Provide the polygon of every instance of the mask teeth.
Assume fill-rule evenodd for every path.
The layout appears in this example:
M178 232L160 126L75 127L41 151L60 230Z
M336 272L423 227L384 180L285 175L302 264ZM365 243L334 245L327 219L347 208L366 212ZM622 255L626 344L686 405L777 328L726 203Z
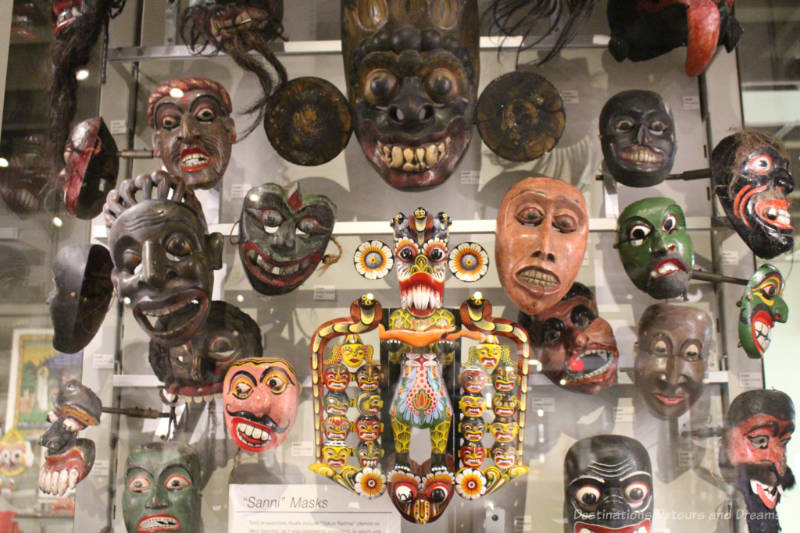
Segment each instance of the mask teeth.
M390 168L396 168L408 172L422 172L432 168L447 157L452 141L448 136L443 142L425 144L417 146L412 146L400 144L385 144L380 141L377 142L377 152L382 161Z

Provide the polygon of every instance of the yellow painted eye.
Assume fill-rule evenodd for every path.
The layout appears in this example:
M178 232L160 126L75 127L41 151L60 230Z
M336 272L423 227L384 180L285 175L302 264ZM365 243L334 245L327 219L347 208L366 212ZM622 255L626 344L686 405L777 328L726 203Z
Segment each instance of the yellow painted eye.
M245 399L249 397L252 393L254 389L253 385L248 379L244 378L240 378L235 381L232 387L233 395L239 399Z
M283 393L286 388L287 384L283 377L278 373L273 372L273 373L268 374L264 380L264 382L270 390L270 392L276 395Z

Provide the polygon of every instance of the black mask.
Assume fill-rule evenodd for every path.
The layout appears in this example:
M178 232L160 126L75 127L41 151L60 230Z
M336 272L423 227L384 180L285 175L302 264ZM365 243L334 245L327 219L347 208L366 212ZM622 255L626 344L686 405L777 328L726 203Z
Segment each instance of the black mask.
M567 451L564 466L565 500L564 507L565 533L581 533L585 528L594 531L607 529L639 532L641 527L650 532L654 506L651 463L647 451L638 440L618 435L601 435L579 440Z
M713 188L735 230L757 256L770 259L793 248L794 228L791 223L789 194L794 190L794 179L789 170L788 154L781 143L768 135L752 130L746 130L724 138L712 151L711 160Z
M671 171L676 153L676 145L674 121L670 110L659 94L651 91L629 90L617 94L608 100L602 110L599 122L601 144L607 169L617 181L631 187L648 187L662 182Z
M74 353L83 349L92 339L104 320L113 291L110 275L113 265L108 250L100 245L70 245L59 250L54 262L53 269L56 286L49 298L51 316L54 328L53 346L58 350L67 353Z

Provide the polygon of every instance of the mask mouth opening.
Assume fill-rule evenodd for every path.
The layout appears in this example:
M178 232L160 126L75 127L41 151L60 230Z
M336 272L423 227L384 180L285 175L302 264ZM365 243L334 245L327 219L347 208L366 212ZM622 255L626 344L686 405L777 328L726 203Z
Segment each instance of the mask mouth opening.
M655 265L650 271L648 280L651 281L678 273L688 273L688 269L684 263L678 258L666 258Z
M664 153L659 149L645 145L637 144L620 149L619 158L622 163L629 164L635 167L641 167L645 170L651 170L651 167L658 167L664 164L665 158Z
M627 526L615 528L581 522L574 523L573 533L650 533L650 519L645 519L640 522Z
M561 282L556 274L548 270L534 266L530 266L519 271L515 274L515 278L522 284L533 289L540 289L545 292L556 292L561 286Z
M753 316L751 323L751 329L753 340L758 350L763 354L769 346L771 341L771 333L774 323L772 316L768 311L762 310L758 310Z
M209 311L209 299L205 293L195 288L177 293L160 300L149 300L136 303L133 309L134 317L150 337L169 345L174 345L185 341L204 323Z
M769 198L755 202L755 212L759 219L765 224L779 231L786 232L793 232L795 229L791 222L791 218L789 210L791 204L790 200L783 198Z
M563 377L564 385L572 386L605 381L616 369L616 363L619 355L615 347L593 344L584 350L574 352L565 366L565 372Z
M156 515L146 515L139 520L136 526L137 533L141 533L167 531L175 531L180 529L181 525L180 520L176 517L169 514L158 514Z
M285 262L277 262L271 258L253 241L243 242L243 257L247 272L263 283L269 285L283 288L296 286L309 277L321 259L320 253L315 252L296 260Z

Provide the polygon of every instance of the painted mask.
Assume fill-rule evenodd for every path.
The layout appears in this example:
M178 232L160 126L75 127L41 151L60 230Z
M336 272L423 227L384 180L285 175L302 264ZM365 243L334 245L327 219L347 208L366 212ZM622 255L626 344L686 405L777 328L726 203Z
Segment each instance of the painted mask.
M498 417L489 426L489 430L497 442L506 443L512 442L516 437L519 431L519 425L510 419Z
M742 347L749 357L756 358L763 356L771 341L771 332L776 322L785 323L788 319L788 307L782 296L784 285L784 280L782 275L773 265L765 264L757 269L746 285L742 298L738 304L740 308L739 319L739 340Z
M615 246L618 250L626 273L637 288L657 299L676 298L686 293L694 264L693 245L686 228L684 213L678 204L669 198L647 198L630 204L619 216L617 226L617 241Z
M48 417L52 425L40 438L40 445L46 448L51 455L65 453L70 446L74 445L77 434L86 427L99 424L102 407L100 399L93 391L76 380L70 380L60 387L55 399L54 408Z
M485 424L482 418L474 417L465 417L459 425L459 430L465 441L472 443L480 443L485 432Z
M100 245L69 245L59 250L54 260L53 271L56 286L48 298L54 330L53 345L57 350L67 353L79 352L92 340L104 320L112 295L113 289L110 276L113 265L108 249Z
M784 489L794 486L794 476L787 464L786 448L795 428L795 412L793 403L789 396L778 390L751 390L738 395L731 403L725 418L725 431L722 441L723 448L720 452L720 465L722 473L744 495L748 512L754 518L747 517L750 531L780 532L775 508ZM755 528L753 522L761 522Z
M380 366L368 362L356 372L356 380L360 390L369 392L373 392L378 390L383 379L383 374Z
M383 400L379 394L372 392L361 392L358 397L356 404L362 416L374 417L379 416L383 405Z
M650 533L654 504L651 463L647 452L640 442L621 435L599 435L577 441L567 452L564 464L565 501L564 506L564 533L583 533L587 531L594 533L622 532L627 533Z
M181 533L197 533L202 530L201 519L201 466L197 453L187 445L170 442L152 442L132 451L126 460L125 471L125 483L122 500L124 522L128 533L143 533L149 531L173 531Z
M373 353L373 347L369 345L364 345L358 335L352 334L345 337L341 345L332 347L332 357L335 359L340 359L350 372L355 372L363 365L365 361L371 361Z
M499 365L496 369L492 376L494 388L497 392L508 393L513 392L516 387L518 379L518 374L516 366L510 365Z
M384 456L384 451L376 441L368 441L359 443L356 452L360 463L362 467L375 468L379 466L379 460Z
M743 31L737 20L732 15L733 0L671 0L655 2L648 0L611 0L608 4L608 20L611 31L609 50L616 60L642 61L662 55L679 46L687 45L685 71L690 76L697 76L703 73L712 60L719 45L724 45L728 53L734 49Z
M0 441L0 474L5 476L14 477L20 475L33 465L34 457L30 443L25 438L17 429L12 428L5 433Z
M459 401L459 408L464 415L468 417L481 417L484 411L486 402L483 396L467 394L461 397Z
M501 345L495 336L489 335L484 342L469 348L469 361L474 364L476 363L482 367L485 371L491 373L502 360L508 360L510 353L510 348Z
M667 304L655 304L647 308L639 321L637 341L635 347L635 385L650 411L657 416L664 418L674 418L683 414L697 401L703 390L703 380L707 366L707 356L712 338L712 320L706 312L691 307Z
M240 219L239 254L249 281L255 290L265 295L280 295L294 290L310 276L322 259L334 226L336 207L326 196L302 193L297 183L286 189L274 183L268 183L249 190L245 198Z
M347 437L350 431L350 420L345 416L328 416L323 423L323 430L326 440L335 442L344 441Z
M585 201L581 192L570 184L553 178L543 177L531 177L523 180L511 187L504 197L498 210L495 257L501 283L511 300L525 313L535 316L556 304L568 291L580 268L586 248L588 236L588 215Z
M794 190L794 179L789 169L788 153L781 142L763 133L752 130L746 130L725 138L712 150L711 163L713 188L721 203L727 217L739 235L757 256L769 259L792 249L794 240L794 228L791 221L789 194Z
M18 215L23 216L37 212L40 208L42 193L49 182L50 170L47 163L46 141L43 134L32 134L23 137L20 143L12 147L12 153L8 160L8 166L0 169L0 197L9 209Z
M360 440L364 442L376 441L380 437L383 430L383 424L379 419L367 416L362 416L354 423L354 428Z
M491 449L492 458L496 466L502 469L509 468L516 464L517 460L516 455L516 449L513 444L496 442Z
M473 0L450 2L438 0L343 0L341 13L343 54L349 99L355 116L355 130L365 155L389 184L395 188L410 189L435 186L447 179L469 144L474 119L479 71L478 50L479 35L477 2Z
M432 473L423 477L413 472L411 473L394 469L388 481L389 494L392 501L405 520L421 524L432 522L439 518L446 508L454 493L452 476L449 472L439 473ZM415 471L419 471L419 466L412 462Z
M487 382L487 375L479 368L465 367L460 374L459 379L461 386L467 394L476 395L480 395Z
M110 192L104 210L109 229L109 246L114 267L110 276L120 299L129 299L135 319L153 341L170 346L184 344L205 322L209 312L214 269L220 269L223 239L220 233L207 234L207 228L200 204L183 182L160 171L151 175L143 174L132 180L123 180L118 187ZM157 330L159 324L176 324L173 329Z
M92 117L81 122L73 128L64 147L64 166L58 177L64 192L64 204L69 213L79 218L89 220L100 214L107 194L116 184L119 168L118 152L116 142L101 117Z
M674 121L671 111L661 96L656 92L640 90L629 90L617 94L608 100L602 109L599 121L601 144L606 167L617 181L631 187L648 187L662 182L671 171L676 153L676 145Z
M581 283L574 283L562 300L552 307L532 320L526 317L522 321L527 327L538 348L538 359L541 363L543 373L554 383L568 390L590 394L594 394L616 383L619 354L613 332L609 323L598 315L597 305L592 291Z
M44 462L40 468L38 484L39 490L46 494L57 496L62 496L69 490L73 488L91 472L95 458L95 443L89 439L79 438L74 440L74 444L67 446L62 453L53 454L48 451L45 455Z
M325 396L324 401L326 414L331 415L346 415L350 405L350 401L347 395L343 392L328 392Z
M339 469L346 465L352 451L348 446L342 445L327 445L322 448L323 459L328 466L335 469Z
M347 389L351 377L345 365L340 363L335 363L326 366L323 378L323 382L328 390L334 392L343 392Z
M164 389L167 394L191 399L204 396L208 401L213 395L222 393L225 374L231 364L240 359L262 354L261 330L253 319L235 306L222 301L213 301L206 322L186 343L176 346L166 346L150 341L149 360L155 374L165 385ZM173 317L157 320L156 328L166 330L176 327Z
M480 443L472 442L468 442L459 449L459 457L461 460L463 465L470 468L480 468L486 456L486 450Z
M517 409L518 403L516 396L510 394L500 393L498 392L493 395L492 400L492 409L496 417L513 417Z
M230 116L232 109L231 100L226 90L218 83L209 79L192 77L171 80L155 89L148 99L148 122L153 131L152 144L155 151L160 156L167 171L172 175L180 177L189 188L210 189L221 180L230 159L232 143L236 140L234 121Z
M261 452L274 449L286 440L296 418L299 390L299 385L294 369L286 360L278 358L251 358L238 361L230 366L225 376L223 391L223 398L225 413L225 421L230 436L239 447L249 452Z

